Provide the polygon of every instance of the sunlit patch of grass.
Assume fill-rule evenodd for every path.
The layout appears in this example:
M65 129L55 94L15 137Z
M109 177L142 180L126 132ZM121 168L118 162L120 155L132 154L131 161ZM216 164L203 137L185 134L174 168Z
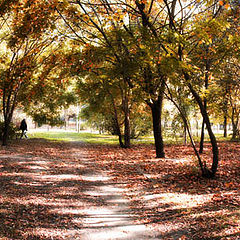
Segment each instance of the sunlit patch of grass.
M118 142L118 140L116 136L109 135L103 134L88 133L66 132L37 132L35 133L29 134L30 138L41 138L49 140L62 141L69 141L67 142L77 141L85 143L105 144L117 144Z
M86 143L105 144L119 144L118 140L118 136L115 136L107 134L102 134L83 132L78 133L76 132L64 132L51 131L47 132L39 132L29 133L30 138L41 138L49 140L60 141L78 141ZM149 135L145 136L141 136L136 139L131 139L131 143L134 145L143 144L154 144L154 139L153 135ZM178 137L169 136L165 135L167 136L163 136L164 142L166 144L182 144L185 142L184 141L183 137L178 136ZM216 135L218 141L230 141L230 137L226 138L223 138L220 134ZM199 142L200 138L194 137L195 141ZM205 140L205 141L209 141L208 135L207 137L206 135ZM190 143L190 140L188 138L187 143Z
M133 139L130 141L134 144L153 144L154 142L154 137L151 135L146 135L148 136L144 136L138 137L137 139Z

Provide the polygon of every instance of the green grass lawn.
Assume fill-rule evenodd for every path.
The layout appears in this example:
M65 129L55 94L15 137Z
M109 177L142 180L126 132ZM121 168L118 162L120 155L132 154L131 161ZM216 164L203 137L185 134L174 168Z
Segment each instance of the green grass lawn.
M105 134L90 133L82 132L79 133L75 132L64 132L51 131L47 132L40 132L30 133L28 134L30 138L40 138L57 141L79 141L87 143L104 144L119 144L118 137L119 136L116 136ZM134 144L139 144L141 143L150 144L154 143L153 136L144 136L146 137L141 137L137 139L133 139L132 142Z
M78 141L87 143L106 144L116 144L118 143L118 139L117 136L108 135L104 134L100 134L81 132L83 133L71 132L58 132L51 131L47 132L37 132L29 134L29 137L32 138L42 138L50 140L61 141Z
M76 133L78 132L64 132L50 131L48 132L38 132L30 133L28 134L30 138L40 138L57 141L80 141L85 143L106 144L115 144L115 145L119 144L117 136L110 135L106 134L88 133L84 132ZM153 136L145 136L144 137L140 137L137 139L135 139L131 140L132 144L153 144L154 142ZM170 144L183 143L183 139L179 137L180 138L166 137L165 135L164 140L165 144ZM226 139L219 135L216 135L218 141L226 141L230 140L230 137ZM209 141L208 135L207 137L206 135L205 141ZM200 140L195 138L195 142Z

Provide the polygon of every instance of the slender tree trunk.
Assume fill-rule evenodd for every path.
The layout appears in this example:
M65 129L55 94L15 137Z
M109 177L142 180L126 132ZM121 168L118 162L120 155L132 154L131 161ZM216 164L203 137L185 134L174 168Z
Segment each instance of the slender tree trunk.
M130 148L131 145L130 140L131 138L130 133L131 135L130 126L130 114L129 97L129 90L130 92L128 85L128 80L125 76L123 80L123 84L124 83L122 90L122 107L124 115L124 148Z
M224 130L224 136L226 139L227 135L227 117L225 114L224 119L224 124L223 122Z
M201 134L200 142L199 151L200 154L203 153L204 141L204 132L205 124L203 119L202 123Z
M114 121L118 137L119 141L119 144L121 148L124 148L124 143L123 143L121 130L119 122L117 107L113 96L111 92L107 89L108 92L111 98L112 102L113 109L114 113Z
M188 86L195 99L198 104L203 118L206 125L207 130L209 135L212 147L213 160L212 163L211 170L208 170L206 166L203 175L206 177L213 178L216 174L218 166L219 156L218 145L214 134L212 130L211 125L208 114L200 96L199 95L194 89L192 85L189 83L188 82ZM186 80L189 80L190 78L188 74L184 73Z
M120 126L117 118L115 118L116 129L119 141L119 144L121 148L124 148L124 144L122 140L122 136Z
M224 124L223 122L224 130L224 136L226 139L227 135L227 127L228 111L228 99L229 98L225 97L224 102L224 110L223 108L224 116ZM228 96L229 89L227 84L225 90L225 95Z
M124 144L125 148L130 148L131 144L130 143L130 115L129 104L129 100L126 92L124 99Z
M162 111L163 95L164 94L160 95L156 101L152 101L154 102L148 104L151 108L152 113L153 129L155 143L156 155L157 158L165 158L164 145L162 134L161 119Z
M184 123L184 129L183 133L184 139L184 143L186 146L187 142L187 126L185 122Z
M190 141L195 153L199 163L199 165L201 169L203 176L205 172L205 168L202 161L198 151L195 145L190 129L186 115L182 110L181 108L176 102L173 98L172 94L168 87L168 91L169 95L165 94L166 97L175 105L179 112L181 116L184 123L185 128L186 130L186 134L187 132L190 140Z
M206 60L205 71L205 81L204 79L205 86L205 90L209 89L208 88L209 75L210 67L210 62L207 58ZM205 125L204 118L203 118L201 134L200 145L199 149L199 153L203 153L204 143L204 137L205 133L204 131ZM207 110L207 101L206 97L204 97L203 104L203 105L205 109L206 112ZM207 45L206 54L207 54L209 50Z
M233 107L232 112L231 121L232 119L232 140L236 140L238 135L238 127L239 117L235 107Z
M6 96L6 91L4 88L3 93L3 110L4 122L4 126L2 136L2 145L5 146L6 146L8 142L9 128L10 123L11 119L10 110L10 103L11 95Z

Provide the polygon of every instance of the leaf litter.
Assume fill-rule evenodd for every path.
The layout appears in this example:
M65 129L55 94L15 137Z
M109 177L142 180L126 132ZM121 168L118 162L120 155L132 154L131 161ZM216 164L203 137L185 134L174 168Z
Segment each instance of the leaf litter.
M94 206L103 206L107 204L99 197L89 194L99 182L92 184L90 180L80 177L85 173L103 171L110 176L111 181L124 187L123 197L129 200L130 213L137 224L145 224L149 230L154 231L155 239L240 239L240 170L240 147L238 143L219 142L220 154L220 160L218 172L215 179L205 179L201 177L192 149L189 145L166 145L166 159L156 159L153 145L138 145L128 149L122 149L117 146L76 143L53 142L37 139L30 139L26 141L14 141L8 148L0 147L0 185L1 189L0 204L0 216L3 220L0 224L0 239L34 239L57 239L69 239L81 229L85 209ZM211 163L211 150L208 144L204 152L203 157L207 163ZM49 228L49 235L45 232Z

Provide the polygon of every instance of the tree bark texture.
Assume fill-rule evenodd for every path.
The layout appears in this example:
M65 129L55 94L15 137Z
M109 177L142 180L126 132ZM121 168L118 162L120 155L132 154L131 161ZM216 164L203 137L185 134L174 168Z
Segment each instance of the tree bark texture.
M226 139L227 135L227 117L225 114L224 118L224 122L223 124L224 130L224 136Z
M150 105L149 103L150 108L151 106L153 124L153 128L155 144L156 153L156 157L159 158L165 158L164 145L162 134L162 129L161 122L162 112L163 94L159 96L157 100L153 101Z

